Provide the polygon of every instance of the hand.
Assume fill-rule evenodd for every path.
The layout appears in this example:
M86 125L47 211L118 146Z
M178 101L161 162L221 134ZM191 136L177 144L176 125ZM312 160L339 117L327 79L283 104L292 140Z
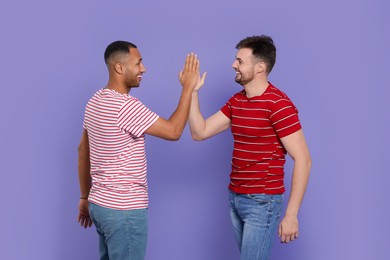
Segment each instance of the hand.
M196 85L199 78L200 78L199 73L199 61L194 53L192 53L187 55L186 61L183 70L180 72L179 77L180 82L183 87L184 88L188 88L192 91Z
M80 223L80 226L85 227L83 228L91 227L93 222L89 215L89 210L88 201L85 199L80 199L79 206L79 212L78 219L78 223Z
M197 92L204 84L205 79L207 74L207 72L204 72L201 78L200 75L197 82L197 83L194 89L195 92Z
M285 216L281 222L279 226L279 236L282 243L288 243L298 238L298 220L296 216Z

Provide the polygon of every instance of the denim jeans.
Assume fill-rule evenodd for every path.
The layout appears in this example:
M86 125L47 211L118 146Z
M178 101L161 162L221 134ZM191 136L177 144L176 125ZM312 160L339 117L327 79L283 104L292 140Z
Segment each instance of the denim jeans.
M272 242L278 226L278 222L283 208L283 194L279 195L257 194L238 194L229 190L230 214L236 240L238 246L240 251L240 260L267 260L270 256Z
M147 209L123 210L115 210L99 206L93 203L89 203L90 215L95 225L99 238L99 244L100 260L144 260L145 256L147 241Z

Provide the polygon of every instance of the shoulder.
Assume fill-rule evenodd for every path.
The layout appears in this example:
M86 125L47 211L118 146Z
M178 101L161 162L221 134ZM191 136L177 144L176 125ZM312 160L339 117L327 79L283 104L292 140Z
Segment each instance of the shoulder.
M264 96L265 96L272 101L275 102L282 100L290 100L288 96L281 90L270 83L270 84L265 93L264 92Z
M243 100L246 96L245 95L245 91L243 90L238 92L234 94L233 94L229 100L229 102L235 101L233 102L239 102Z

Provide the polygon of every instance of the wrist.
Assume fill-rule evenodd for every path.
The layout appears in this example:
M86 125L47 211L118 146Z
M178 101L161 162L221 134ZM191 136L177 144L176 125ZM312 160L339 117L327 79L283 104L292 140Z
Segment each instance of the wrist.
M285 214L286 217L297 218L298 216L298 212L292 211L287 210Z

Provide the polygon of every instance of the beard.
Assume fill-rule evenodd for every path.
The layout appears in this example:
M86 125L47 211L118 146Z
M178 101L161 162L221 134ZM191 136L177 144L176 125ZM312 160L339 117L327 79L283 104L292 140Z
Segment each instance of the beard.
M136 88L140 86L140 81L136 78L134 79L128 80L126 81L126 85L129 89L134 88Z
M236 82L243 86L247 84L253 80L254 78L254 73L252 72L250 72L245 74L241 73L240 73L236 75L235 80Z

